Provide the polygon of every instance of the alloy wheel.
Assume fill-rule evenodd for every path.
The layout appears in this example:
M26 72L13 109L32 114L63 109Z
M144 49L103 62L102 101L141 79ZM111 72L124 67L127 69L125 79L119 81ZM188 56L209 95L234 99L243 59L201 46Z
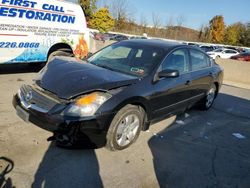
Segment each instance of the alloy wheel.
M213 102L215 98L215 92L216 90L213 86L209 91L206 98L206 107L209 108L210 108L213 103Z
M140 122L139 117L135 114L131 114L126 116L120 121L120 122L117 129L116 134L116 141L119 146L125 146L131 143L135 138L137 133L140 126Z

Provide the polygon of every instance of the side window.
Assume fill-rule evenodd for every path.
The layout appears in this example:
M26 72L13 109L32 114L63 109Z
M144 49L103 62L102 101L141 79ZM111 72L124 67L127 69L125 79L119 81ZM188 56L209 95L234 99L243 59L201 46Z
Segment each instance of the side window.
M192 67L192 71L199 70L210 66L211 64L211 63L208 57L203 53L199 51L195 50L192 50L191 48L190 52Z
M230 53L236 54L238 52L231 50L230 49Z
M169 55L168 56L164 61L162 65L162 69L165 70L167 69L178 70L180 74L184 73L189 71L188 51L184 49L180 49L175 51Z
M141 49L139 49L136 54L136 58L140 58L142 55L143 50Z
M237 53L235 51L231 50L226 50L225 53L231 54L234 53L232 54Z

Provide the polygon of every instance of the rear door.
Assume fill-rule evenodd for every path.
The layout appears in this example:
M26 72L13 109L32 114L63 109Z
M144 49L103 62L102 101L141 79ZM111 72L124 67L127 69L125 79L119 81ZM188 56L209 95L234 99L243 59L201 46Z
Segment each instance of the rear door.
M182 111L187 107L189 99L191 95L190 86L190 75L189 68L190 70L189 62L188 49L178 49L170 54L164 61L161 66L160 70L170 69L175 70L179 70L180 76L176 78L162 78L157 82L152 85L154 91L156 91L150 98L150 104L154 113L155 118L161 117L165 115L171 114L175 114L180 111Z
M212 63L208 55L198 50L192 49L189 50L190 53L191 71L190 77L191 75L191 82L190 86L191 92L191 101L189 102L196 102L203 98L209 89L213 81Z

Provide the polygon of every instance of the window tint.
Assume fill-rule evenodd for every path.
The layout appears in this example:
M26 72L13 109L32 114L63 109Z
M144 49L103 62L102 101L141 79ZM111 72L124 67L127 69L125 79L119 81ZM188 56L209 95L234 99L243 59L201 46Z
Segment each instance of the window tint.
M197 70L205 68L210 66L211 63L208 57L203 53L196 50L190 50L190 53L192 65L192 70Z
M141 49L139 49L136 54L136 58L138 58L142 57L142 54L143 50Z
M177 50L175 51L167 57L167 59L163 62L162 67L163 70L170 69L174 70L178 70L180 74L188 71L189 69L188 58L188 54L187 50L183 49L179 50Z
M225 53L229 54L233 53L234 54L237 52L233 50L225 50Z
M89 58L88 57L88 62L95 65L114 71L119 72L126 74L142 77L148 75L154 68L154 67L158 65L166 55L164 50L160 48L143 46L139 44L128 45L128 44L121 43L119 44L115 44L107 47L101 50Z
M122 46L120 47L118 47L103 56L103 57L113 59L118 59L127 58L129 54L129 53L131 50L131 48L126 47Z
M135 54L135 56L131 56L130 63L130 65L134 67L147 69L151 67L156 63L154 62L159 62L163 57L162 51L158 49L154 48L140 48L138 49L134 49L133 51Z
M214 47L204 46L199 47L204 51L206 52L215 50L212 48Z
M218 49L214 50L214 52L222 52L224 50L222 49Z

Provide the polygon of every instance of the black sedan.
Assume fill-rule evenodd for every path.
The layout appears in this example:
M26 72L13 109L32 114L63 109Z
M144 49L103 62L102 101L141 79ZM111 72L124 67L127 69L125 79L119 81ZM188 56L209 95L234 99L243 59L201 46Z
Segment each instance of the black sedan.
M32 85L23 85L13 99L13 104L18 114L22 119L54 133L50 140L55 140L59 146L68 147L77 147L85 142L96 148L106 145L109 150L121 150L126 148L138 138L140 132L148 129L150 124L167 117L183 112L196 104L203 110L209 109L212 105L222 84L223 70L204 52L195 47L156 40L130 40L117 43L100 50L85 61L80 61L70 57L56 57L43 68Z

